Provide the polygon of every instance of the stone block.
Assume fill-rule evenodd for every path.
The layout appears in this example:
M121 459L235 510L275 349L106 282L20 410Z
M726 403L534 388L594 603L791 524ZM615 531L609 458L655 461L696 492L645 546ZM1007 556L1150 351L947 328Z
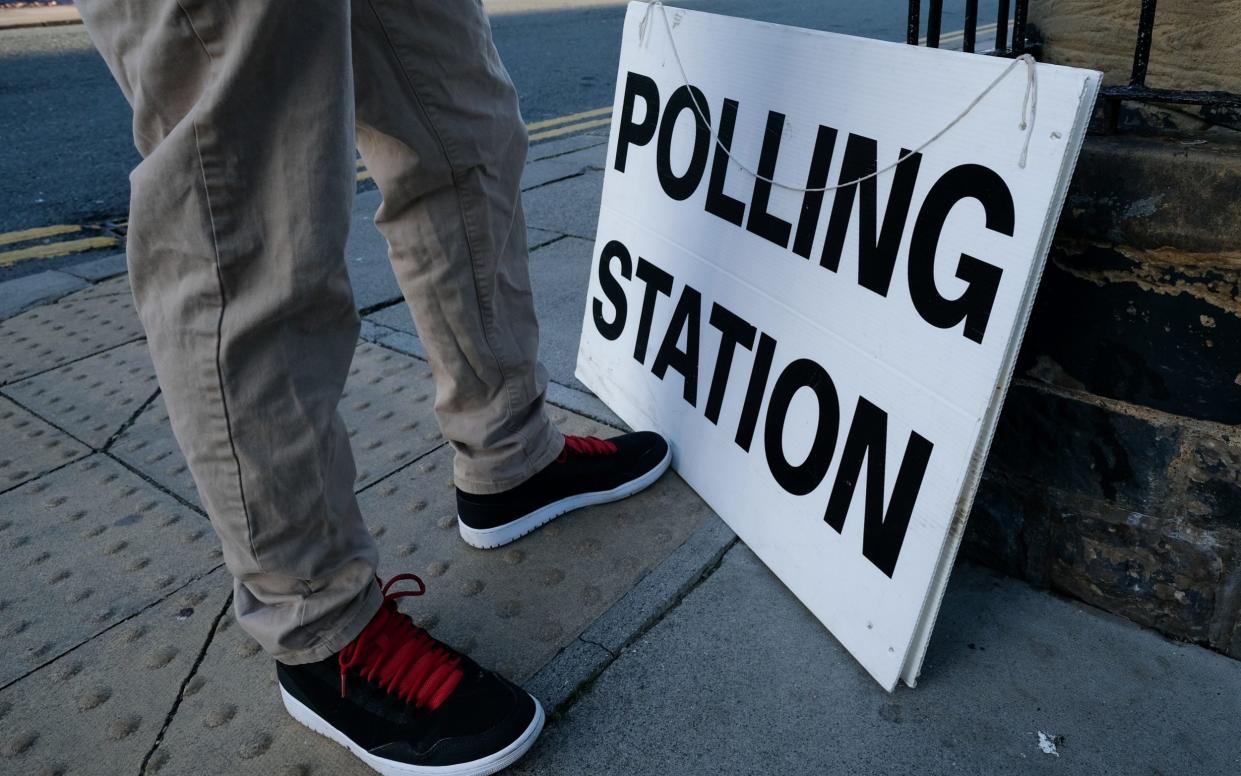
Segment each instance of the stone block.
M1241 261L1236 235L1241 233L1241 141L1231 137L1203 136L1188 139L1169 137L1137 137L1129 135L1089 136L1083 146L1058 227L1058 237L1117 244L1149 252L1150 259L1158 261L1171 246L1170 262L1235 272ZM1176 258L1188 253L1195 254L1193 261Z
M1132 249L1061 243L1052 248L1018 363L1017 374L1186 417L1232 424L1241 423L1241 366L1235 356L1241 346L1241 273L1194 264L1193 257L1182 255L1183 264L1169 250L1156 257Z
M1105 406L1058 393L1024 380L1010 390L1000 417L988 460L987 471L1024 477L1047 487L1114 503L1121 507L1156 513L1167 496L1167 471L1180 450L1180 431L1175 425L1165 425L1138 414L1127 414Z
M1211 623L1215 620L1221 582L1234 566L1241 550L1241 531L1204 531L1179 517L1156 517L1068 494L1049 494L1050 539L1048 577L1052 587L1139 623L1188 641L1211 643Z
M1156 17L1147 84L1159 88L1241 92L1241 40L1236 33L1241 26L1241 3L1237 0L1220 0L1207 4L1190 0L1160 0ZM1131 72L1141 4L1139 0L1035 0L1030 5L1029 20L1037 26L1043 40L1043 57L1049 62L1104 70L1107 85L1127 84Z
M1234 427L1203 427L1186 429L1180 455L1170 471L1170 501L1180 506L1187 517L1193 520L1203 529L1226 528L1241 530L1241 433Z

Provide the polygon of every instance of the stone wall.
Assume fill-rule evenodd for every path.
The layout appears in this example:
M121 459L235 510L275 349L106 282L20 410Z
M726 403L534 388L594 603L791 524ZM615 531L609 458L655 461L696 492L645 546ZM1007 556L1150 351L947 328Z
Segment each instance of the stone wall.
M1207 90L1241 92L1241 0L1158 0L1147 85L1155 88ZM1105 84L1120 85L1128 83L1132 66L1141 0L1032 0L1028 17L1042 35L1044 59L1058 63L1104 70Z
M1126 108L1120 126L1141 126L1145 134L1092 135L1086 139L965 539L964 552L977 560L1183 639L1241 658L1241 133L1218 126L1199 132L1150 134L1149 109ZM1124 53L1126 79L1133 35L1102 32L1101 24L1130 6L1135 26L1137 2L1036 0L1030 12L1049 41L1043 58L1098 68ZM1241 67L1196 79L1215 65L1203 58L1197 71L1183 66L1175 79L1151 85L1241 90ZM1179 30L1174 11L1192 4L1160 0L1155 41L1204 34L1199 23ZM1230 34L1241 32L1241 1L1196 4L1235 15ZM1108 34L1118 42L1114 52L1103 43ZM1095 57L1087 46L1098 43L1104 52Z

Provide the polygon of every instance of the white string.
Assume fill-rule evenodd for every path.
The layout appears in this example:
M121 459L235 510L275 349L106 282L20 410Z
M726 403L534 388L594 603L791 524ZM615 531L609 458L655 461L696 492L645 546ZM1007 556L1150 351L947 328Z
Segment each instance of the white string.
M890 171L909 158L921 152L938 140L959 123L996 87L1020 64L1026 64L1027 78L1019 128L1026 134L1017 165L1022 169L1026 167L1029 145L1033 132L1037 108L1037 85L1036 62L1030 54L1022 54L1014 60L948 124L914 149L900 156L896 161L869 174L847 182L810 188L785 184L763 175L734 158L707 120L693 89L687 88L697 117L703 125L709 127L714 144L729 160L747 174L778 188L796 192L820 193L852 186ZM648 23L656 6L660 10L671 49L685 86L690 87L690 81L679 54L663 0L648 0L647 7L639 26L639 45L645 47L648 41Z

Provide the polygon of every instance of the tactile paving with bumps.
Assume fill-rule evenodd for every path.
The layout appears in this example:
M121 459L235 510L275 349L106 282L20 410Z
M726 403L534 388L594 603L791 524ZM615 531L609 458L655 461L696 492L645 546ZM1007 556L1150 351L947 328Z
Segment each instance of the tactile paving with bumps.
M96 448L101 448L158 388L154 371L145 341L135 341L7 386L3 391L76 437Z
M362 343L357 348L339 407L351 439L357 472L355 488L362 489L444 443L434 416L434 384L428 365L417 359L368 343ZM162 396L150 405L120 437L111 450L114 455L192 503L200 504L195 487L171 430Z
M380 546L382 577L408 571L421 575L428 587L427 594L408 603L407 610L439 638L518 682L529 678L688 537L712 513L675 474L668 474L646 491L630 499L571 513L519 540L496 550L479 550L466 545L458 533L450 448L433 454L366 491L361 498L361 510ZM618 432L578 415L557 409L552 412L558 426L568 434L610 436Z
M3 553L0 568L0 648L7 657L0 665L0 683L7 682L73 648L112 625L168 595L180 585L222 563L220 547L206 519L184 507L105 455L96 454L0 495L0 544Z
M194 481L172 432L165 404L161 394L144 410L115 442L109 450L111 454L139 471L188 502L201 507Z
M0 772L25 775L108 776L139 773L143 758L151 748L232 587L224 569L211 574L79 648L0 691Z
M403 609L436 636L517 681L525 681L675 549L712 513L675 475L669 474L648 490L628 500L585 510L562 518L504 548L486 552L468 547L457 534L450 449L442 449L369 489L361 497L363 512L381 548L381 576L412 570L428 584L425 597L402 599ZM282 708L274 678L274 664L231 622L212 641L192 689L151 763L161 776L218 773L243 775L290 774L305 776L372 773L342 748L293 722ZM573 414L552 410L558 425L569 433L611 435L616 432Z
M90 452L86 447L6 398L0 396L0 492L8 490Z
M53 304L38 307L14 317L0 322L0 342L4 345L0 355L0 384L11 383L26 377L142 337L143 333L125 278L118 278L70 295Z
M162 776L199 776L204 773L264 776L373 776L373 772L345 750L294 721L283 708L276 681L275 664L238 625L230 612L222 619L200 667L186 687L186 697L149 764L147 773Z

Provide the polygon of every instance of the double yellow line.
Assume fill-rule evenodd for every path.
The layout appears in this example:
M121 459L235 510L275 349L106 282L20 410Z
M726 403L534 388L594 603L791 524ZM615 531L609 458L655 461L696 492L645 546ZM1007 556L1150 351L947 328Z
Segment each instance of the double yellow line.
M595 109L551 119L544 120L527 124L530 142L535 142L589 129L609 125L611 121L611 105Z
M611 121L611 105L599 108L549 119L528 123L529 142L537 142L591 129L609 125ZM362 160L357 160L357 180L361 182L371 178L371 173L366 169Z
M944 48L946 44L952 44L959 41L963 42L965 30L963 29L941 34L939 41L939 47ZM997 25L993 22L992 24L980 26L976 28L976 37L980 39L987 35L994 34L997 29ZM922 36L919 41L919 45L925 46L927 42L927 36Z
M115 236L97 235L27 246L0 252L0 268L29 260L52 258L104 247L114 247L119 243ZM604 126L610 124L611 105L599 108L527 124L530 142L536 142ZM53 225L0 234L0 246L46 240L50 238L88 231L91 227L76 225ZM362 161L358 159L356 177L359 182L371 179L371 174Z
M26 260L51 258L94 249L117 246L118 242L116 237L108 235L97 235L28 246L0 252L0 267L7 267ZM0 246L29 242L76 233L86 232L90 228L77 225L54 225L4 233L0 233Z

